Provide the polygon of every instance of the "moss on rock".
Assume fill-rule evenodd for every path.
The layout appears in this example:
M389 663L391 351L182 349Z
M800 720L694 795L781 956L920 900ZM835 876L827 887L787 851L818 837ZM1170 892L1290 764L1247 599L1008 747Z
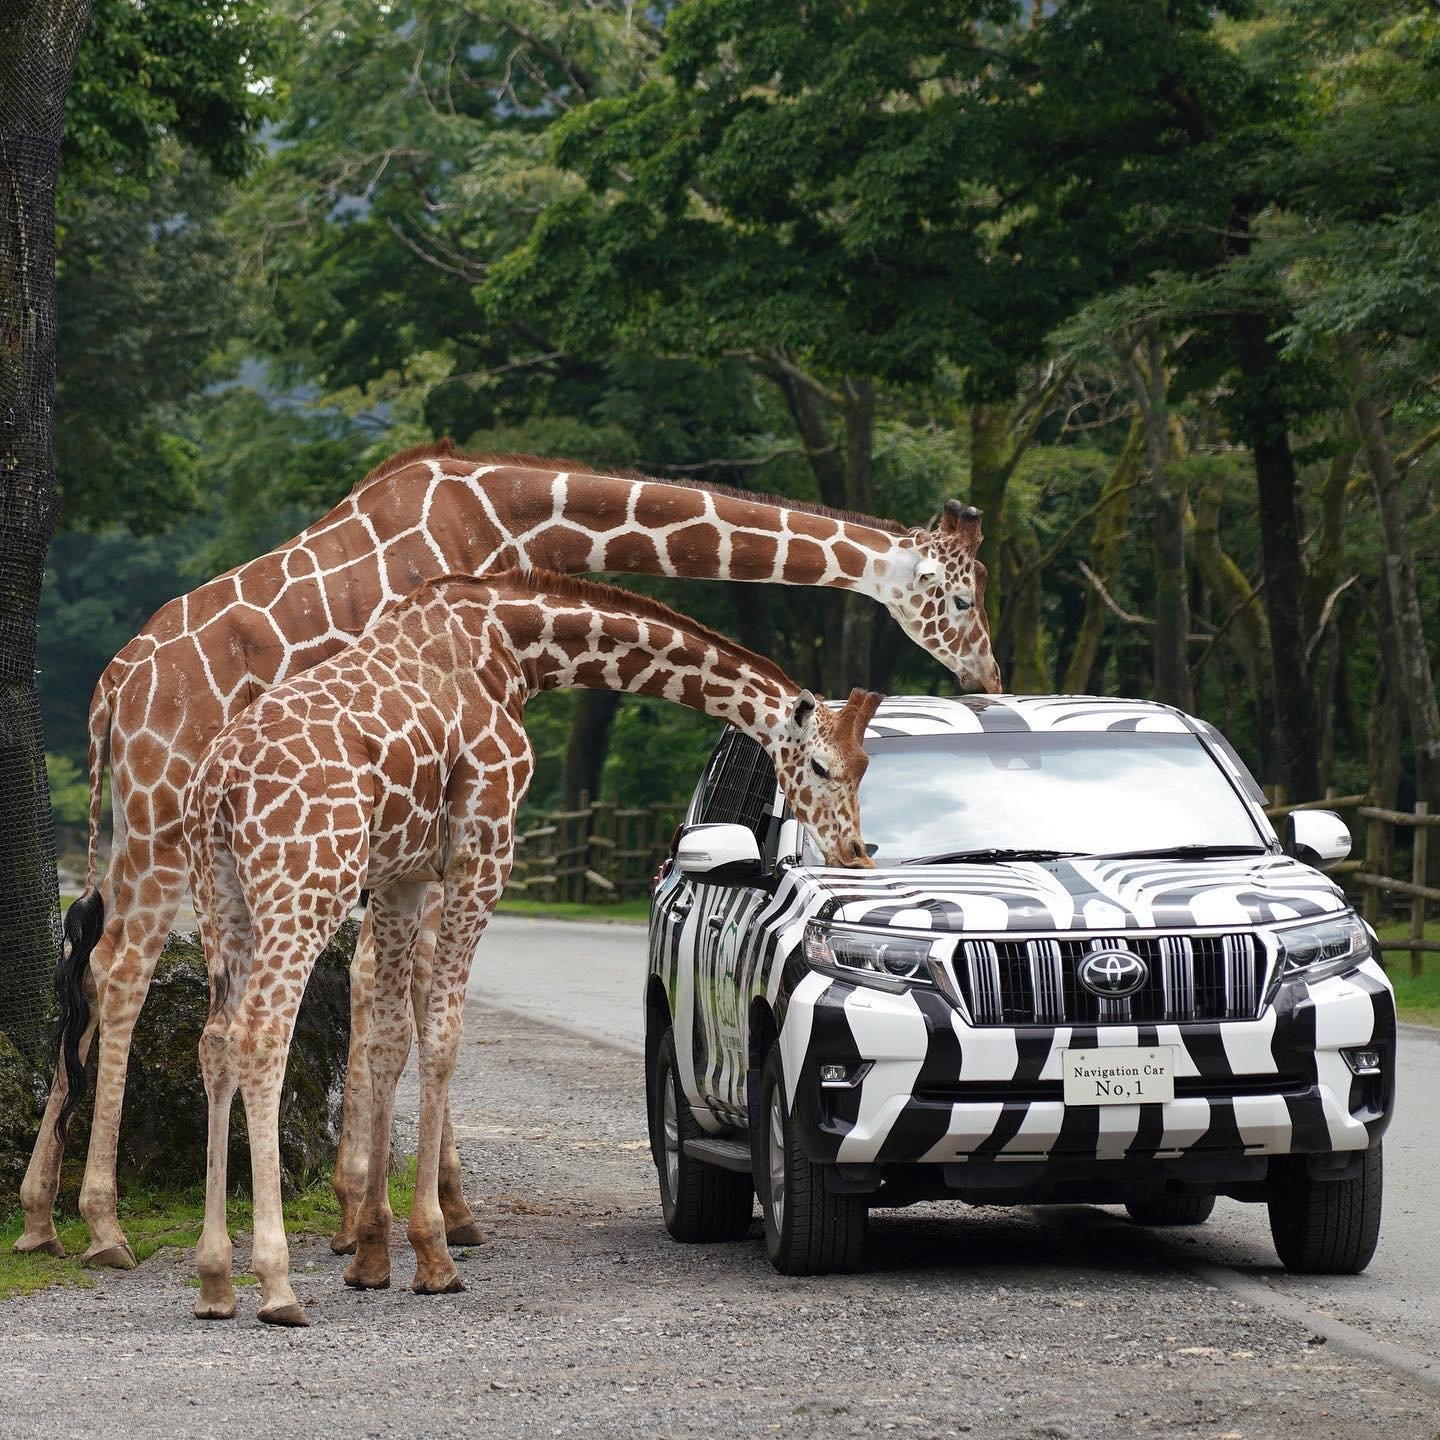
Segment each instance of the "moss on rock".
M204 1183L208 1109L198 1063L198 1040L209 1010L208 980L198 936L174 933L164 949L136 1029L129 1066L119 1151L119 1180L169 1189ZM349 1035L349 965L359 927L350 920L321 955L305 991L290 1052L281 1107L280 1140L281 1164L287 1188L298 1189L334 1160ZM0 1212L10 1210L34 1140L39 1114L33 1089L33 1069L0 1035ZM73 1205L78 1191L89 1136L89 1101L73 1117L61 1193L62 1204ZM249 1154L243 1107L238 1093L232 1112L230 1171L232 1180L248 1190Z

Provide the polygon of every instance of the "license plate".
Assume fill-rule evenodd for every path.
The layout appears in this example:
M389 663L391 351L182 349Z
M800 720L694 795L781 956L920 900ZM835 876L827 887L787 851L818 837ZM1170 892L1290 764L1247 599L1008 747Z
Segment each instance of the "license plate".
M1174 1096L1173 1047L1117 1047L1093 1049L1067 1049L1062 1052L1063 1097L1065 1105L1088 1106L1170 1102Z

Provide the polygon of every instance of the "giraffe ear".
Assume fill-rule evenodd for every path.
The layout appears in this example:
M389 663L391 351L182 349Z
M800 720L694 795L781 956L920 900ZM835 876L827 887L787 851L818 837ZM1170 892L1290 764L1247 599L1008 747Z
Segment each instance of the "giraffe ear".
M796 699L791 717L791 730L798 737L802 738L808 735L814 727L817 704L815 696L807 689L800 692Z
M917 587L934 587L940 585L943 579L943 569L937 561L929 557L924 557L919 560L916 566L914 579Z

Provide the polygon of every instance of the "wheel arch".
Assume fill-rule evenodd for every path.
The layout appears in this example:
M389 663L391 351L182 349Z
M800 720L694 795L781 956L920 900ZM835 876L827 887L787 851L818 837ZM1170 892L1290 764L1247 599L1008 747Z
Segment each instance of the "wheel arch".
M663 1036L673 1023L669 998L662 980L658 974L652 974L647 983L645 993L645 1082L647 1129L653 1149L655 1143L654 1122L654 1098L651 1090L658 1053Z

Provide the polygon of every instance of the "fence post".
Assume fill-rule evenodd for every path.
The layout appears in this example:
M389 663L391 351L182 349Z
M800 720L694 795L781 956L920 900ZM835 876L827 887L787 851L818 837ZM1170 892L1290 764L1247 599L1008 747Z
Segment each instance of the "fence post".
M1376 817L1367 819L1365 868L1371 875L1384 875L1384 822ZM1378 929L1381 917L1381 890L1375 886L1366 886L1363 904L1364 918L1372 927Z
M1419 888L1426 884L1427 872L1428 827L1422 823L1415 826L1412 849L1412 883ZM1411 900L1411 941L1420 941L1424 939L1426 913L1426 899L1418 894ZM1424 953L1418 945L1411 952L1411 976L1415 978L1422 976ZM1418 820L1429 814L1428 802L1418 799L1413 810Z

